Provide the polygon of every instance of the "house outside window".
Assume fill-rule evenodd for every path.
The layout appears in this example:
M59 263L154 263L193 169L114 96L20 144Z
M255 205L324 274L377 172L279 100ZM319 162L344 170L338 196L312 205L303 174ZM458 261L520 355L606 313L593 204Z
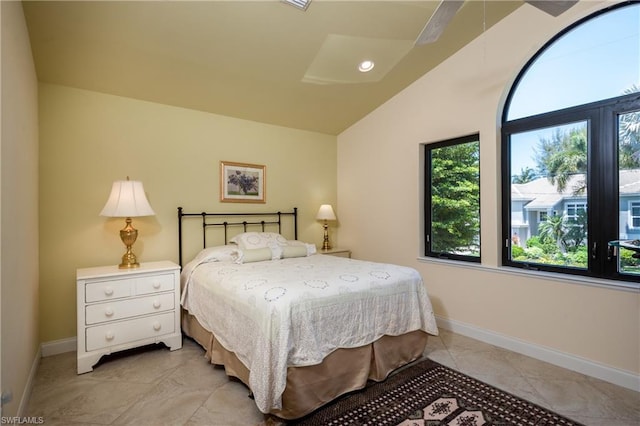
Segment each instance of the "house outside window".
M502 144L503 265L529 269L625 281L625 286L640 287L640 259L633 257L635 251L621 247L617 250L616 241L640 239L640 49L640 3L624 3L609 7L575 24L555 37L540 50L522 70L508 96L503 115ZM512 238L516 231L520 237L517 245Z

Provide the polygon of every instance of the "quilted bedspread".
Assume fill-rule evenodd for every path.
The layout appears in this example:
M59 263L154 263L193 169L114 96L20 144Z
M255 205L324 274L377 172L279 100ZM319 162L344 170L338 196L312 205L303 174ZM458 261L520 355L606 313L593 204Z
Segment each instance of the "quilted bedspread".
M353 348L368 344L385 335L394 336L417 330L437 335L437 328L431 304L419 273L413 268L317 254L310 256L239 264L229 261L190 262L182 272L183 285L182 304L205 328L212 332L226 349L233 352L250 370L250 385L258 408L264 413L281 408L281 396L286 386L287 366L307 366L321 363L324 357L338 348Z

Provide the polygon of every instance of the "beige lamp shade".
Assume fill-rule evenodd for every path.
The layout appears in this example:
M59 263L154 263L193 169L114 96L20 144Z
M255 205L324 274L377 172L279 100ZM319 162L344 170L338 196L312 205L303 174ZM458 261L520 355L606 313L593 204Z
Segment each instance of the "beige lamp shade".
M336 216L331 205L329 204L324 204L322 205L321 205L318 211L316 218L318 220L336 220Z
M100 214L101 216L112 217L130 217L151 216L155 214L148 201L145 194L142 182L127 180L125 181L117 181L113 183L110 195L105 205Z

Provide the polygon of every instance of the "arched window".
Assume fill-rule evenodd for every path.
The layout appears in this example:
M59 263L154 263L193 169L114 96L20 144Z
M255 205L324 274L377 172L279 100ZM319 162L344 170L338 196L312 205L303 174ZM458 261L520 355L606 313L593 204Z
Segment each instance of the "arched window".
M577 23L558 35L539 51L522 70L509 94L503 116L502 137L503 264L523 268L619 280L621 285L637 287L640 280L640 259L636 257L636 245L640 253L640 4L627 2L604 10Z

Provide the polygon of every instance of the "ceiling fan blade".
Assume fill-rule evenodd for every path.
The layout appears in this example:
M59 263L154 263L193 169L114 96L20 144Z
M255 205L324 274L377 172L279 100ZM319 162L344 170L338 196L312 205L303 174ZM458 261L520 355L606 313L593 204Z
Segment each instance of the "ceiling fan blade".
M445 28L463 4L465 0L441 0L441 1L418 37L414 44L417 45L421 45L435 42L441 35L444 31Z
M527 3L555 17L559 16L578 2L578 0L523 0Z

